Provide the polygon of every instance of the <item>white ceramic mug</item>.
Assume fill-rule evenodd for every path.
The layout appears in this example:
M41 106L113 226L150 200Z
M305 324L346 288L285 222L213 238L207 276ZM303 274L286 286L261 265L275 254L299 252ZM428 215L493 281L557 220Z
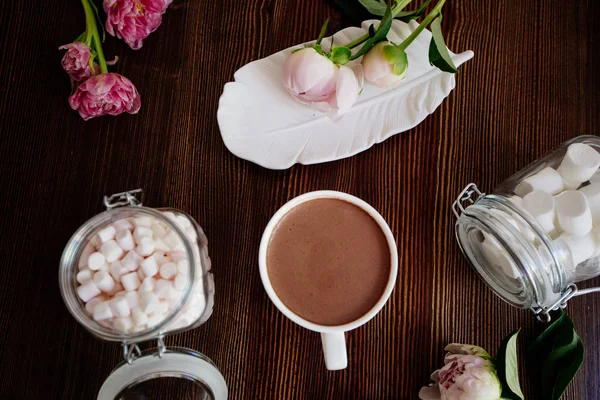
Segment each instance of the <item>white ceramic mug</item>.
M372 319L383 307L391 294L396 282L398 266L398 256L394 237L388 225L381 215L369 204L358 198L345 193L334 191L317 191L304 194L291 200L276 212L266 227L262 237L259 253L259 266L261 278L266 291L273 303L284 315L297 324L307 329L321 333L325 364L328 370L339 370L347 367L347 355L344 332L357 328ZM366 314L352 322L337 326L326 326L313 323L299 316L289 309L279 298L273 288L267 272L267 248L274 229L283 216L293 208L304 202L323 198L330 198L342 200L357 206L369 214L377 223L386 237L390 253L390 272L387 284L378 301Z

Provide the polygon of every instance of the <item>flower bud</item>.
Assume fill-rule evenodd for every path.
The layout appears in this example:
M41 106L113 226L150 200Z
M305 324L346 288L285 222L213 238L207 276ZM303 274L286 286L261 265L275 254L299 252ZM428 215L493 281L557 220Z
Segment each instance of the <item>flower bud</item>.
M374 46L363 56L362 63L364 71L365 79L369 82L379 87L383 88L391 86L401 81L405 77L408 66L408 59L405 50L389 42L386 41L378 43Z
M90 65L91 52L89 47L85 43L79 42L73 42L59 47L60 50L66 50L61 62L63 69L68 73L72 80L78 82L86 79L100 72L99 66L95 63L93 71Z

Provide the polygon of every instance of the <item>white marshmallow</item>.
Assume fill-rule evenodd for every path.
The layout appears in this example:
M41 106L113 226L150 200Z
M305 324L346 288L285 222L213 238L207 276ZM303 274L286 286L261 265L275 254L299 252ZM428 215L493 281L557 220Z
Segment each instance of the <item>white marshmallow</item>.
M144 280L146 277L142 269L140 268L138 268L137 273L140 280L140 282Z
M600 220L600 183L593 183L589 185L578 190L585 195L587 199L593 219L596 220Z
M590 234L592 237L594 241L595 246L595 250L592 256L592 257L596 257L600 256L600 227L593 229Z
M121 261L121 262L125 268L126 268L130 271L136 271L139 267L140 262L144 259L135 251L129 251L125 256Z
M564 190L574 190L578 189L581 185L581 183L577 182L571 182L564 179L563 180L563 184Z
M567 233L578 236L583 236L590 232L593 224L591 212L588 202L585 195L579 191L565 191L555 198L556 206L556 212L560 228Z
M161 223L155 223L152 225L152 229L156 238L158 238L164 236L167 232L167 228Z
M119 247L124 251L130 251L134 249L135 245L133 237L130 231L128 230L119 230L116 235L116 241Z
M518 183L520 184L515 188L515 192L518 196L523 197L534 190L541 190L553 195L563 191L563 180L560 174L552 168L548 167Z
M139 217L134 217L133 222L137 227L145 227L149 228L152 226L153 218L149 216L137 216Z
M140 255L146 257L151 255L155 250L155 243L153 239L149 237L142 237L136 249L136 252Z
M581 183L589 180L596 172L600 166L600 154L592 147L586 144L580 143L574 143L569 146L562 162L557 170L564 179L570 182L582 184Z
M101 252L105 257L106 262L111 263L121 258L124 253L115 240L109 240L102 244L101 248Z
M129 317L121 317L116 319L115 320L113 326L115 330L119 331L123 333L127 333L133 326L133 322L131 318Z
M110 301L104 301L95 305L97 306L95 308L94 306L94 311L93 316L95 321L102 321L113 317L113 315L112 311L110 307Z
M178 273L184 275L188 275L189 273L189 261L186 259L185 259L177 262L177 267Z
M139 308L134 308L132 311L132 319L135 325L138 326L142 326L146 325L148 321L148 317L146 313L145 313Z
M127 218L123 218L114 222L113 225L117 230L118 231L120 230L125 231L133 230L133 226L131 222ZM118 236L118 232L117 233Z
M509 198L507 199L516 206L520 208L522 208L523 204L523 199L520 197L515 195L507 197Z
M577 236L564 233L559 236L557 240L561 240L566 243L567 247L570 251L573 262L574 267L592 257L595 251L595 246L594 237L590 234L582 236Z
M177 273L177 267L175 264L171 263L164 263L160 268L160 276L165 279L171 279L175 277Z
M125 290L130 291L137 290L140 285L140 281L137 272L132 272L130 273L122 276L121 279L121 283L125 289Z
M154 278L152 277L146 277L142 282L138 290L138 292L142 293L145 292L150 292L154 291L155 284L156 282Z
M175 251L170 253L170 256L174 263L179 263L180 261L184 261L189 262L186 253L179 251Z
M106 296L102 294L101 294L97 296L88 301L85 305L86 310L89 314L93 314L93 311L96 305L107 300Z
M140 332L147 330L147 325L134 325L134 327L130 330L135 333Z
M182 243L180 239L175 231L170 231L162 238L163 242L170 248L168 249L174 249L174 250L178 249L182 247Z
M89 257L92 253L96 252L96 248L90 243L87 243L82 252L79 258L78 265L79 269L81 269L88 266L88 261Z
M173 221L171 222L175 222L176 218L175 214L173 212L167 211L162 214L167 218L171 220Z
M168 296L166 300L168 302L169 306L169 307L173 309L177 307L181 299L182 293L183 295L182 291L178 290L173 287L173 288L170 289Z
M138 307L139 301L139 297L138 292L134 291L128 291L130 292L126 292L125 297L126 300L130 309L134 309L134 308Z
M115 282L114 288L106 293L107 295L112 296L113 296L120 292L124 290L124 289L120 282Z
M176 290L182 291L185 287L187 285L188 277L185 275L181 274L177 274L174 280L173 285Z
M153 257L149 257L147 258L141 262L140 267L146 277L151 277L157 274L158 272L158 266L156 261Z
M599 170L589 179L590 183L600 183L600 170Z
M93 280L97 287L104 292L109 292L114 289L115 284L114 280L110 274L104 271L98 271L93 275Z
M157 251L151 256L156 262L159 267L168 262L163 252L159 252L157 248Z
M114 298L109 302L113 315L120 317L126 317L130 315L130 310L128 302L125 297L120 297L116 298L112 297Z
M77 287L76 291L77 291L78 295L83 302L87 302L101 293L101 291L95 284L95 283L91 280Z
M159 299L154 292L144 292L139 295L139 307L144 313L149 314L155 311L159 303Z
M148 327L153 327L160 324L166 317L164 314L157 313L153 313L148 316L148 321L147 323Z
M197 238L197 234L195 229L192 227L187 227L184 232L185 232L186 237L191 241L194 242L196 242Z
M202 295L196 294L191 297L190 303L190 307L187 312L188 315L192 317L193 320L196 320L204 311L206 307L206 298ZM515 278L519 278L520 274L514 262L511 262L509 269L505 269L506 266L502 269L506 272L510 272L509 276Z
M481 231L484 237L484 240L481 245L482 252L486 260L494 267L502 270L504 274L515 279L521 276L521 274L516 264L504 247L492 236L486 232ZM205 303L204 296L194 296L194 298L198 303L200 301L196 297L202 297L202 303ZM206 305L202 304L202 311Z
M170 281L162 279L158 279L155 284L155 287L154 292L158 298L163 299L167 299L169 295L169 293L172 287L172 283Z
M120 291L116 293L113 295L113 299L121 298L125 297L127 293L131 293L124 290L120 290Z
M92 278L92 272L89 268L85 267L79 271L76 276L76 279L79 284L83 284L91 280Z
M111 275L115 281L120 281L121 276L126 274L130 272L127 268L125 268L121 262L121 261L117 260L117 261L112 262L109 267L109 271Z
M554 222L555 216L555 200L553 196L545 192L537 190L535 190L527 194L523 199L523 208L530 213L539 224L545 232L550 233L555 230Z
M93 319L97 321L100 321L108 319L113 317L113 314L110 306L109 301L99 302L94 308L93 313Z
M170 308L168 302L164 300L160 300L156 308L155 313L160 314L166 314Z
M99 231L98 230L97 236L101 243L105 243L110 240L114 239L114 238L116 234L116 230L114 226L113 225L109 225L104 228Z
M105 256L100 252L94 252L89 256L88 261L88 268L94 271L98 270L105 265L106 259L105 261Z
M166 244L161 238L155 240L155 249L156 251L167 252L171 250L172 249L168 246Z
M153 232L150 228L141 226L142 227L136 227L133 233L133 237L135 241L135 242L139 244L142 238L146 237L153 238Z

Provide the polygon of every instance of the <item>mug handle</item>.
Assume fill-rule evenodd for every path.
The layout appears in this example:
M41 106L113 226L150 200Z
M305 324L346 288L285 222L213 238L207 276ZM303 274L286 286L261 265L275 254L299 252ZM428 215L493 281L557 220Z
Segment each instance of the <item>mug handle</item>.
M339 370L347 368L347 355L344 332L335 332L333 333L321 333L321 337L325 362L327 370Z

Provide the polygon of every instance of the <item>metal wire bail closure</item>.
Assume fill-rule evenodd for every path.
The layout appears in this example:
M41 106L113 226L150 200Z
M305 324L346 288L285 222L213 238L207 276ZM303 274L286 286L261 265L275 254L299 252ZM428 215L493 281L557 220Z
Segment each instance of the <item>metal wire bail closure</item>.
M139 188L134 190L113 194L109 196L104 196L104 204L108 211L109 210L117 207L126 206L141 206L143 197L143 189Z
M486 195L480 191L475 183L470 183L462 191L454 202L452 206L453 211L456 218L459 218L462 213L464 212L467 207L475 203L481 197ZM467 203L466 207L463 204Z

